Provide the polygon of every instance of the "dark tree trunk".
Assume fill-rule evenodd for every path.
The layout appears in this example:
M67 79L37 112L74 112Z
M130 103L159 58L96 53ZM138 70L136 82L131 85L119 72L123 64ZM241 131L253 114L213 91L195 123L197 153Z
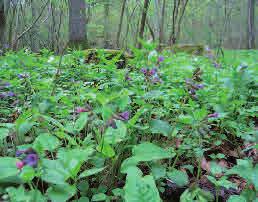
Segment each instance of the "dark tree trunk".
M255 49L255 22L254 24L255 18L255 0L248 0L248 49Z
M88 46L86 39L85 41L86 31L86 5L85 0L69 0L69 45L73 47L77 47L80 46L83 48Z
M145 0L144 3L143 11L142 14L140 26L139 37L141 39L143 39L144 32L146 21L148 10L150 2L150 0ZM138 48L142 48L142 46L141 42L138 42Z
M4 4L0 4L0 47L3 45L4 41L5 26L6 22L4 21L6 21L5 17L4 8Z
M161 47L162 47L165 40L164 39L164 26L165 18L166 4L166 0L163 0L162 11L161 15L161 19L159 33L159 49L161 49Z
M122 27L123 23L124 13L126 5L126 0L123 0L123 2L121 12L119 25L116 39L116 43L117 47L119 47L119 43Z
M110 41L109 41L110 39L109 32L110 34L109 29L109 17L110 7L109 3L110 4L109 0L106 0L105 4L104 5L104 17L105 15L104 24L104 48L110 48Z

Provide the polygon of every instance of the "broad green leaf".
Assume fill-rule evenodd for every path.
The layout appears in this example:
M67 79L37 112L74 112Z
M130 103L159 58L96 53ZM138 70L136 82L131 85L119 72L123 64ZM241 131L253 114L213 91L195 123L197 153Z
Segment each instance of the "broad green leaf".
M154 144L149 142L145 142L135 146L132 151L133 155L134 156L136 157L138 161L147 161L158 160L162 159L171 158L175 156L175 153L172 152L164 149Z
M90 201L88 197L84 197L84 196L80 198L79 198L78 202L89 202Z
M200 187L193 187L185 190L180 197L180 202L191 202L195 201L202 202L212 202L214 201L214 197L212 193L208 191L205 191L199 188Z
M9 196L10 200L10 201L15 202L22 202L26 201L33 202L29 200L31 199L30 198L29 196L26 192L23 186L19 186L18 188L10 187L9 186L6 190Z
M141 115L147 111L147 109L143 107L141 107L136 113L129 121L130 122L128 122L130 126L134 126L139 119Z
M106 143L113 145L117 144L117 143L121 142L126 139L127 131L126 125L121 121L117 120L116 123L117 128L115 129L111 127L108 127L104 135L105 144Z
M246 160L238 159L237 161L237 165L235 166L231 169L226 172L226 174L230 175L232 174L236 174L245 179L250 183L253 183L255 187L256 190L258 190L258 165L254 165L256 166L254 168L251 160Z
M175 169L174 169L171 171L167 172L167 175L170 180L174 182L177 186L181 187L185 186L189 183L188 176L185 172Z
M89 159L93 152L93 149L90 147L86 148L88 149L60 149L58 152L57 156L59 161L61 161L62 165L63 165L67 172L69 172L70 176L74 178L75 177L76 177L83 163Z
M143 161L144 162L148 161L152 161L170 158L172 158L176 155L175 154L173 151L169 151L162 148L154 144L149 142L147 142L134 146L134 148L132 150L133 156L123 161L121 168L121 172L126 172L126 168L127 169L132 166L136 166L139 162Z
M136 167L130 167L127 171L126 184L124 188L125 192L125 197L124 195L125 202L139 201L140 202L161 202L160 196L153 177L149 175L142 177L142 172Z
M115 152L113 148L108 144L107 143L103 143L100 145L98 145L96 149L97 149L97 151L101 153L107 157L111 158L111 157L115 156Z
M83 171L79 176L79 178L82 178L94 175L98 173L103 171L105 168L105 167L101 168L95 168Z
M168 122L160 120L152 120L150 124L151 130L152 133L157 134L163 134L165 136L169 136L172 132L172 128L170 124Z
M81 113L79 118L78 119L75 123L75 126L74 127L77 132L79 132L84 129L84 128L87 123L88 119L88 115L85 111L84 113Z
M243 196L235 195L231 195L227 201L228 202L248 202Z
M18 124L17 131L19 136L22 136L28 133L32 128L35 124L34 122L24 121L26 122L24 122L19 125Z
M52 185L47 191L47 195L52 202L64 202L66 201L75 195L76 191L76 186L74 185L70 185L66 183L67 184L59 185Z
M42 134L40 134L35 140L33 144L36 148L39 147L41 149L49 151L53 151L59 147L60 143L60 141L54 136L50 134L46 133Z
M192 124L193 122L193 117L192 117L188 115L181 115L177 118L178 122L185 124Z
M47 202L47 200L42 194L39 190L34 189L34 190L29 191L28 193L30 200L29 202Z
M54 160L44 159L43 158L42 163L43 170L41 178L46 182L54 184L65 184L65 182L70 176L70 174L64 166L60 160Z
M151 166L151 173L155 179L155 180L165 177L166 173L166 168L164 166L157 164L155 164Z
M2 141L7 137L8 137L9 133L9 129L5 128L0 128L0 145Z
M28 182L32 181L35 176L35 170L30 166L24 166L21 171L20 176L21 178L24 182Z
M97 193L99 194L94 194L91 200L92 201L105 201L107 197L107 195L103 193Z
M109 106L104 105L102 108L102 117L104 121L108 121L112 116L113 114L113 112Z
M16 165L17 159L9 157L0 157L0 180L5 178L17 175L19 171L16 167Z

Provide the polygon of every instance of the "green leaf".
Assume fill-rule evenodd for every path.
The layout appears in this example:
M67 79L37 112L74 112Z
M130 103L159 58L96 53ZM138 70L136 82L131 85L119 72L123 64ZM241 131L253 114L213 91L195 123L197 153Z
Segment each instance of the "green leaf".
M155 182L153 176L147 175L143 177L142 176L142 172L136 167L130 167L127 171L126 184L124 188L125 192L125 197L124 195L125 202L139 201L140 202L161 202L161 201L158 190L155 184Z
M2 141L7 137L8 137L9 133L9 129L5 128L0 128L0 145Z
M175 156L175 153L171 152L160 147L154 144L149 142L146 142L135 146L132 151L133 155L137 158L138 161L147 161L158 160L162 159L171 158Z
M151 130L152 133L157 134L162 134L167 137L168 136L172 133L172 128L170 124L168 122L160 120L152 120L150 124Z
M166 173L166 168L164 166L157 164L155 164L151 166L151 172L153 176L155 179L155 180L165 177Z
M23 186L19 186L18 188L10 187L9 186L6 190L9 196L10 200L10 201L15 202L19 202L30 201L29 199L31 198L27 195L25 190Z
M88 197L83 197L85 196L81 197L80 198L77 202L89 202L90 201Z
M107 195L103 193L99 193L94 195L93 196L91 200L92 201L105 201L107 197Z
M80 174L79 179L82 178L94 175L98 173L103 171L105 168L105 167L101 168L95 168L87 170L84 171Z
M258 165L254 165L256 166L254 168L251 160L246 160L238 159L237 161L237 165L235 166L231 169L226 172L227 175L236 174L243 178L245 178L249 183L253 183L255 187L256 190L258 190Z
M41 149L49 151L53 151L59 147L60 143L59 139L52 135L47 133L43 133L45 134L40 134L35 140L33 144L36 148L39 147Z
M18 170L16 167L16 165L17 159L9 157L1 157L0 160L0 180L5 178L17 175L19 171Z
M81 113L79 118L78 119L75 123L75 126L74 127L77 132L81 132L79 131L83 130L87 123L88 119L88 115L85 111L84 113Z
M107 143L103 143L100 145L98 145L96 149L98 150L96 151L98 151L107 157L111 158L111 157L115 156L115 152L113 148L108 144Z
M235 195L231 195L227 201L228 202L247 202L247 201L243 196Z
M24 121L26 122L24 122L19 125L18 126L17 131L19 136L22 136L28 133L32 128L35 124L34 122Z
M75 195L76 191L76 186L74 185L70 185L66 183L67 184L59 185L53 185L49 188L47 190L47 195L52 202L62 202L66 201Z
M35 170L30 166L24 166L22 169L21 174L20 172L20 176L24 182L28 182L32 181L35 176Z
M178 118L178 122L185 124L189 124L189 125L193 124L193 117L192 117L188 115L180 115Z
M54 160L44 159L43 158L42 163L43 170L41 178L46 182L54 184L65 184L65 182L70 176L70 174L63 165L61 161L59 160Z
M121 142L126 139L127 131L126 125L121 121L117 120L116 123L117 128L115 129L111 127L108 127L104 135L105 143L112 144L110 145L115 145L120 142Z
M88 149L60 149L58 152L57 157L58 155L58 160L60 160L65 169L68 171L71 177L75 178L80 170L81 167L83 163L89 159L93 152L93 149L90 147L86 148Z
M185 172L175 169L174 169L171 171L167 172L167 175L169 178L171 180L177 185L180 187L186 186L189 183L188 176Z
M135 146L134 147L132 151L133 155L133 156L127 159L122 163L121 170L123 173L127 171L125 170L131 166L136 166L139 162L144 161L142 162L159 160L163 159L175 157L175 153L173 151L169 151L162 148L156 145L149 142L146 142Z

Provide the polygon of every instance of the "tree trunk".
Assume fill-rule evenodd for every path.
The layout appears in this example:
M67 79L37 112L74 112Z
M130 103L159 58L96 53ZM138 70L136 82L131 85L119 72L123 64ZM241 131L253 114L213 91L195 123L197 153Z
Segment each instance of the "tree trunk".
M69 0L69 45L73 47L80 47L84 48L87 47L88 43L85 39L86 33L86 11L85 13L86 5L85 0Z
M39 27L36 23L35 25L31 30L30 36L31 42L31 50L34 52L38 51L40 48L39 41L37 35L39 32ZM31 8L32 16L37 16L37 8L38 2L34 1L36 0L31 0Z
M4 41L5 25L5 21L6 21L5 17L4 8L4 4L0 4L0 47L3 45Z
M254 23L255 19L255 0L248 0L248 49L255 49L255 27Z
M166 0L163 0L162 10L161 17L161 21L159 33L159 43L160 49L161 47L165 41L164 36L164 25L166 14L165 15L166 9Z
M110 46L110 44L109 39L110 41L109 30L110 26L108 25L110 25L109 18L110 5L108 4L110 4L109 0L106 0L105 4L104 5L104 48L109 48Z
M119 43L122 27L123 23L124 13L126 5L126 0L123 0L122 8L121 12L119 25L116 39L116 43L117 47L119 47Z
M141 21L140 25L139 38L139 39L143 39L144 32L146 21L148 10L150 2L150 0L145 0L144 3L144 7L142 13ZM141 50L142 46L142 45L140 41L138 43L138 48L140 48Z

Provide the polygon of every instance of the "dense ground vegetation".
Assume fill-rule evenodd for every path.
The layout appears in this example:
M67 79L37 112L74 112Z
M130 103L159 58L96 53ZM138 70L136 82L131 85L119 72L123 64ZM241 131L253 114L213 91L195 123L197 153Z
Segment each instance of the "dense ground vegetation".
M153 44L144 44L144 50L133 49L134 58L127 61L127 66L117 68L119 55L110 60L106 59L102 50L98 50L99 63L85 64L85 53L81 51L74 51L62 56L55 56L45 49L38 55L23 49L17 53L9 52L0 58L0 201L45 201L50 200L55 202L72 201L118 201L137 202L180 201L184 202L227 201L257 201L258 182L257 149L258 134L256 129L258 56L258 51L226 51L224 57L215 58L210 51L204 56L187 55L182 53L174 54L169 51L157 53Z

